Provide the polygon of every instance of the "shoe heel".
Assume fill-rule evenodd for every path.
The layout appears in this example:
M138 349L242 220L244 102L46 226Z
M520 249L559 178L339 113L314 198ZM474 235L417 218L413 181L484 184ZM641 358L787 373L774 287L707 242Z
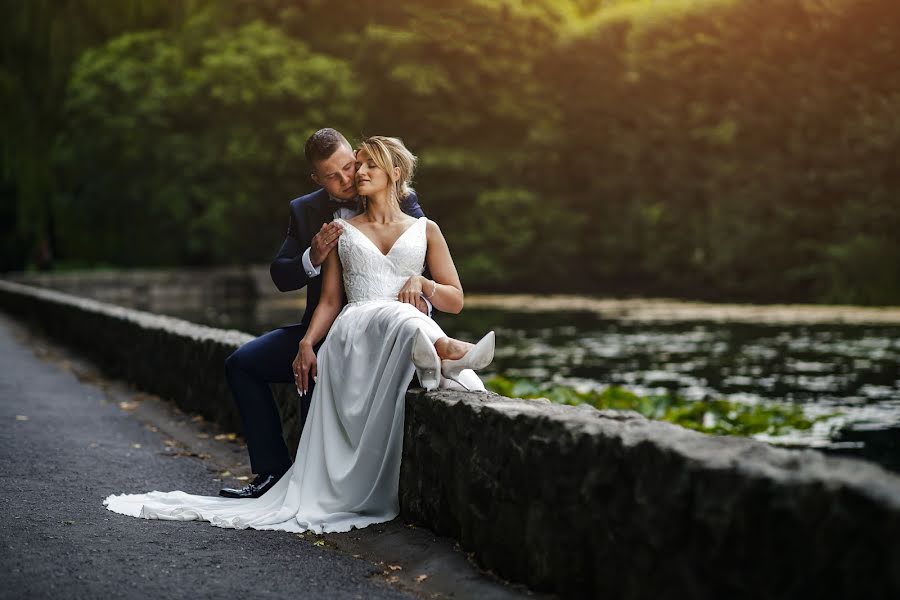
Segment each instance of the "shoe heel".
M456 373L456 376L449 376L446 378L456 383L462 387L467 391L472 391L471 388L461 381L458 377L458 373Z
M470 391L469 387L459 381L459 375L462 370L467 369L471 369L475 370L484 368L492 362L495 349L495 335L493 331L490 331L480 340L474 346L467 354L460 359L453 360L447 359L443 360L441 364L441 375L450 380L454 381Z
M427 392L435 389L439 386L441 375L440 371L441 363L436 351L433 345L424 332L420 328L414 338L411 351L412 357L412 361L416 369L420 384Z

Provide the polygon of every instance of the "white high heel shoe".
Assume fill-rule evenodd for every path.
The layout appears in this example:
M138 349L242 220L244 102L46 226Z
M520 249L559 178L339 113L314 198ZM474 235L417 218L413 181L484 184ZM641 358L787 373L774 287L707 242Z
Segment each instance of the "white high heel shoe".
M490 331L480 340L460 359L445 359L441 361L441 375L445 378L455 382L460 385L468 391L472 391L469 387L459 379L460 372L465 369L481 369L489 365L493 359L495 347L495 335L494 331Z
M440 382L441 361L432 343L426 335L423 330L419 329L414 337L411 351L412 361L416 369L419 381L422 386L427 392L436 389Z

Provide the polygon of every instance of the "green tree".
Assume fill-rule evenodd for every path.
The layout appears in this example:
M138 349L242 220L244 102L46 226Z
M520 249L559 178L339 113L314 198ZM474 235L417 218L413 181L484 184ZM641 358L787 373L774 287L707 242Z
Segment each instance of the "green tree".
M11 242L5 247L0 269L23 268L38 244L45 243L55 247L54 217L57 193L67 185L60 181L51 159L57 134L64 122L62 104L71 67L82 51L124 31L148 27L171 27L204 7L205 1L189 0L173 3L132 0L109 2L102 0L0 0L0 11L4 16L0 29L0 187L6 215L12 220L4 237Z
M61 142L60 163L77 183L76 191L65 201L66 243L91 250L85 257L125 265L154 264L211 264L271 258L286 224L286 203L309 184L302 146L309 134L325 124L350 129L357 128L361 90L347 62L311 51L307 45L258 20L232 30L212 28L206 19L195 19L178 32L153 31L126 34L84 54L74 69L66 104L68 123Z
M5 249L34 245L55 216L66 248L88 264L196 264L269 259L274 248L245 234L257 230L269 241L286 199L309 189L299 152L303 136L316 127L335 124L353 139L375 133L401 136L421 159L416 182L426 210L446 231L467 289L561 289L569 265L579 264L578 292L660 294L716 299L897 302L900 175L895 158L900 152L900 14L893 0L814 0L792 4L776 0L543 0L525 3L508 0L434 0L396 4L362 0L347 11L320 0L230 0L169 5L133 0L103 11L100 1L35 2L6 22L0 80L4 104L1 198L9 199L2 216L20 223Z
M897 51L900 14L891 0L856 0L803 2L716 0L702 3L677 0L663 3L633 2L603 10L563 31L554 52L545 57L537 72L556 93L558 148L568 144L577 160L558 165L562 181L584 200L584 211L599 223L614 222L619 230L601 238L585 236L583 259L599 291L624 291L752 300L792 300L862 298L842 273L849 255L866 256L881 253L887 259L866 269L873 281L886 281L897 274L896 247L883 231L898 226L896 206L900 183L894 164L900 148L900 61ZM868 238L866 252L854 241L860 233Z

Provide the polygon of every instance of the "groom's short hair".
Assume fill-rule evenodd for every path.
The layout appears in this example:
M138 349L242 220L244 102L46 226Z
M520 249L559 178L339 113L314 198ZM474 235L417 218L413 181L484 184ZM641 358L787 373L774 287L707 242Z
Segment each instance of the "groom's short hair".
M324 160L328 158L342 145L352 148L346 138L339 132L332 128L324 128L317 131L310 136L306 142L305 147L305 158L315 172L316 166L316 161Z

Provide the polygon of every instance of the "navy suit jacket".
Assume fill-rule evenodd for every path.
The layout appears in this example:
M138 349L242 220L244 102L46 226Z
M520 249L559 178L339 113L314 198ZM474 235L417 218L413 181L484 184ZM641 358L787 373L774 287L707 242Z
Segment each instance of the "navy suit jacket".
M308 326L321 295L321 275L311 278L306 273L302 263L302 255L311 245L312 238L320 229L323 224L333 220L333 213L328 204L329 197L326 189L322 188L314 192L290 201L289 223L286 237L276 257L270 265L270 275L277 288L283 292L307 288L307 299L306 308L300 323ZM400 202L401 209L407 214L414 217L424 216L415 193L411 192L407 198Z

